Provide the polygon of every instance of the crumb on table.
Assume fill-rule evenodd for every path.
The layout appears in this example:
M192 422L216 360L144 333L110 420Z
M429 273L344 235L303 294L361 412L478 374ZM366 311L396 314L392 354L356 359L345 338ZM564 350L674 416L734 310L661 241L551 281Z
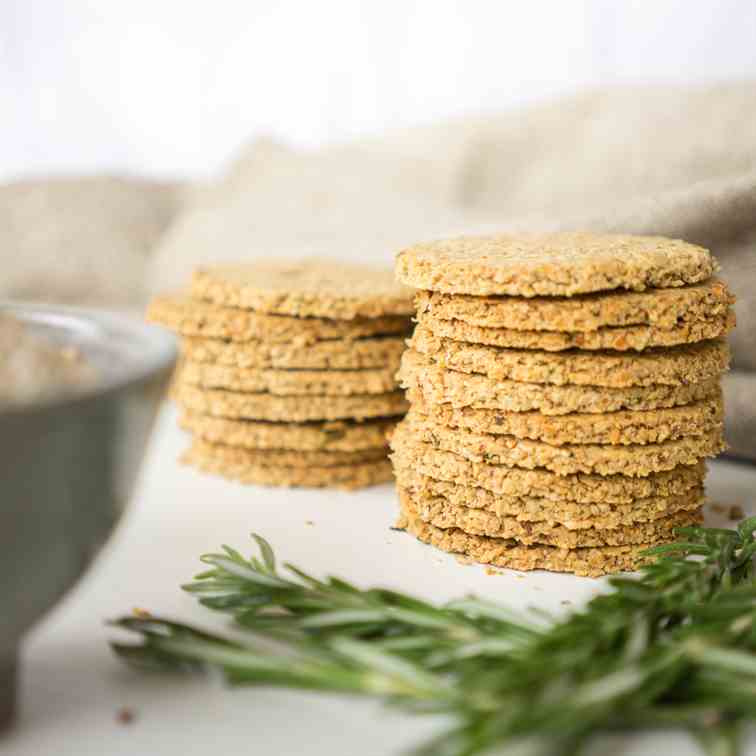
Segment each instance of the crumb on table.
M128 725L133 723L135 719L135 713L132 708L124 707L117 711L116 716L116 720L118 724L124 725Z
M734 505L729 508L728 516L731 521L737 521L742 520L745 516L744 510L739 505Z

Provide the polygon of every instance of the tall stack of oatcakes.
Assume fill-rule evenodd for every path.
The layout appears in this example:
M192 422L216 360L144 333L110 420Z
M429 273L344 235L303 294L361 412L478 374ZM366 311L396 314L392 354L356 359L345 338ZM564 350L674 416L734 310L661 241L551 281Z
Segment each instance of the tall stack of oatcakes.
M392 479L386 435L408 408L396 381L396 373L411 323L412 293L395 282L392 271L320 260L211 266L195 271L188 294L157 297L149 307L148 318L177 332L181 338L181 362L172 393L181 410L180 423L194 438L182 460L203 471L244 482L283 486L358 488Z
M419 245L401 252L396 263L399 280L420 290L416 295L417 325L398 373L411 405L406 419L395 430L391 443L401 505L400 525L423 541L492 565L524 570L545 569L593 576L637 567L642 549L673 539L676 528L701 522L706 458L723 450L720 376L730 361L725 336L734 325L731 293L714 275L717 265L707 250L684 242L657 237L559 233L458 239Z

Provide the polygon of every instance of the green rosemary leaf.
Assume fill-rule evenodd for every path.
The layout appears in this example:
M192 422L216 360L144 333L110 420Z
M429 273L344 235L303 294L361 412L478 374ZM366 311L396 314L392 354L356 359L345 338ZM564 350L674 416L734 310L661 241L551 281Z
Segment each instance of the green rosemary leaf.
M123 618L115 626L140 636L137 644L113 643L113 650L127 663L152 669L193 672L208 666L218 668L232 685L272 685L375 696L417 714L445 713L455 725L416 753L448 756L470 756L498 751L527 754L580 754L595 732L676 726L690 730L707 753L728 756L739 752L741 724L756 720L756 578L754 572L756 517L732 531L696 527L682 529L680 542L649 549L650 560L637 577L617 576L608 581L609 592L598 595L579 610L557 618L538 612L518 613L496 603L468 597L440 606L394 591L359 588L340 578L318 579L286 563L291 580L276 573L274 553L266 540L254 535L261 556L246 559L229 547L201 559L212 567L183 587L209 609L229 613L240 629L278 641L279 651L240 643L159 618Z
M657 556L677 554L681 553L694 554L705 556L709 555L711 551L708 545L690 542L676 542L678 543L663 544L646 549L641 553L645 556Z
M291 563L284 563L284 567L296 577L297 577L307 586L311 588L321 588L324 583L309 575Z
M281 579L272 577L262 572L249 563L239 563L235 560L221 555L208 555L201 557L202 561L228 573L230 575L244 579L255 584L272 587L286 587L287 583Z
M756 530L756 515L741 521L738 525L736 529L740 537L743 539L754 536L753 535Z
M447 606L449 610L462 613L470 617L491 619L521 631L525 630L532 634L540 632L541 626L534 619L534 614L526 615L514 611L506 607L476 598L470 597L450 602Z
M242 565L246 564L246 561L242 555L236 550L229 546L225 544L221 547L227 556L237 563Z
M386 612L378 609L347 609L328 612L324 612L304 618L301 622L301 627L311 629L319 629L336 627L361 623L372 623L384 621L386 618Z
M276 565L275 556L272 548L266 540L254 532L252 535L260 550L263 562L271 574L274 574L276 570Z

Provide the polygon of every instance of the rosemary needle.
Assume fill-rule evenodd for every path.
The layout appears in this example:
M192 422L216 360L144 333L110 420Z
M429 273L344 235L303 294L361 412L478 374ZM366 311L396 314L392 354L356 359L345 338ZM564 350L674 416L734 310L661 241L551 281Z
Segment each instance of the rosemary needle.
M112 624L140 635L138 643L112 643L113 650L131 664L165 670L219 668L233 685L270 685L373 696L415 713L445 713L455 724L417 753L468 756L507 748L530 754L574 754L597 732L674 726L689 730L708 754L738 754L741 725L756 718L756 577L754 573L756 518L749 518L732 531L694 527L679 530L680 542L649 550L650 561L636 577L619 576L609 579L611 590L560 620L546 620L539 613L517 613L497 604L470 597L439 606L396 591L358 588L339 578L318 579L289 564L279 571L271 545L255 534L260 556L247 558L229 547L201 559L209 568L184 587L206 608L230 614L238 626L249 632L249 642L234 641L156 617L123 617ZM256 635L277 639L279 650L258 644Z

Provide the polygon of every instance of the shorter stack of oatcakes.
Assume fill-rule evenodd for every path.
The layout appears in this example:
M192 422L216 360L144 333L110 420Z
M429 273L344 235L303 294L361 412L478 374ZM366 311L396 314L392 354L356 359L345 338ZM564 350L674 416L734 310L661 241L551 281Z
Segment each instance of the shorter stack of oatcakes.
M673 539L676 528L701 522L705 460L723 450L720 377L730 361L725 336L734 325L733 298L724 283L712 277L717 266L707 249L665 238L562 233L455 239L412 247L397 256L398 279L416 288L417 325L399 374L412 408L393 434L392 447L402 512L400 525L427 543L497 566L526 570L540 568L593 576L636 567L643 549Z
M413 310L411 292L395 282L391 271L327 261L311 261L222 265L196 270L188 295L156 297L149 309L148 318L177 332L181 338L181 360L172 393L181 410L180 423L194 438L182 460L199 469L243 482L282 486L335 487L353 489L392 479L385 436L406 411L407 404L395 378Z

